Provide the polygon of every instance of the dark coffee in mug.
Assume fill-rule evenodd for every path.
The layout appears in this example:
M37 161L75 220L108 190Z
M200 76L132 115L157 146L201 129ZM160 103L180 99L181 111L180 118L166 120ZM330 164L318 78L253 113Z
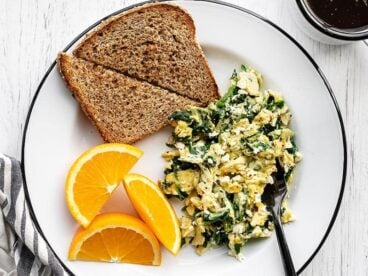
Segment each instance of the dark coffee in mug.
M340 29L355 29L366 28L368 25L368 0L307 0L307 2L315 16L328 25Z

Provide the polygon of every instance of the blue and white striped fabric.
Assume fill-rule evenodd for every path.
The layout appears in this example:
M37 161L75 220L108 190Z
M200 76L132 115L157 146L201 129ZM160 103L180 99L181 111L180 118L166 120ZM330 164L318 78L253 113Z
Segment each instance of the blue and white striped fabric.
M19 161L1 154L0 155L0 205L2 213L0 215L0 275L17 275L21 276L26 275L68 275L65 271L36 228L31 217L25 198L21 168Z

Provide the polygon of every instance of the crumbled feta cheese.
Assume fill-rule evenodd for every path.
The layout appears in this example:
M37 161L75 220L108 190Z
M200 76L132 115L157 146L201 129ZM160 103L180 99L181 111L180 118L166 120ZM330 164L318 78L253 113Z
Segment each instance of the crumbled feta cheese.
M216 154L221 155L225 154L225 150L222 148L220 144L215 144L211 145L211 146L213 150Z
M238 82L237 81L237 85L240 89L244 89L245 90L248 86L248 82L249 82L247 78L240 78Z
M176 148L180 150L184 149L185 147L185 145L183 143L179 142L175 144Z
M218 136L220 134L216 131L212 131L214 132L211 132L207 135L211 138Z
M236 224L233 226L233 228L232 232L237 234L241 234L245 232L246 226L245 228L245 223L243 222Z
M230 159L229 154L226 154L221 157L221 162L224 163L228 162Z

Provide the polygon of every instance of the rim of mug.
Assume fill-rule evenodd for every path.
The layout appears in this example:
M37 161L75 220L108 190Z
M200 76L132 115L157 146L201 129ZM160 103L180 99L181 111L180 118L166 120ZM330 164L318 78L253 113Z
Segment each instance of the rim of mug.
M335 28L331 26L328 26L320 19L314 14L306 0L295 0L299 9L306 20L315 28L326 35L336 39L350 41L354 41L363 40L368 38L368 25L363 29L359 31L350 31L347 29L343 29Z

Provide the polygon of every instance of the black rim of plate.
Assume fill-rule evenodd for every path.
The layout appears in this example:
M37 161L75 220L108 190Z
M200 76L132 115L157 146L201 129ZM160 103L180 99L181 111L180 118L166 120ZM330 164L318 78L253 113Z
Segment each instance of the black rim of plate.
M199 0L199 2L207 2L229 7L233 8L248 14L268 24L285 36L298 47L300 51L304 54L316 69L323 81L329 93L337 113L340 125L344 150L343 174L339 196L330 222L319 244L312 254L297 272L297 274L301 274L303 271L310 263L319 251L327 238L333 226L339 211L343 196L346 181L347 163L347 150L345 129L340 109L332 89L323 73L315 61L301 45L291 36L278 26L269 20L245 8L228 3L216 0ZM24 182L25 197L32 217L34 221L35 225L46 242L66 271L72 275L74 274L54 251L44 234L39 224L33 209L27 185L25 171L25 148L27 131L33 108L44 83L56 65L56 59L48 69L38 86L29 108L24 127L22 143L21 166ZM174 0L150 0L131 5L119 10L99 20L90 26L76 37L65 47L64 52L68 50L80 39L88 32L105 20L120 13L147 3L156 2L170 2Z

